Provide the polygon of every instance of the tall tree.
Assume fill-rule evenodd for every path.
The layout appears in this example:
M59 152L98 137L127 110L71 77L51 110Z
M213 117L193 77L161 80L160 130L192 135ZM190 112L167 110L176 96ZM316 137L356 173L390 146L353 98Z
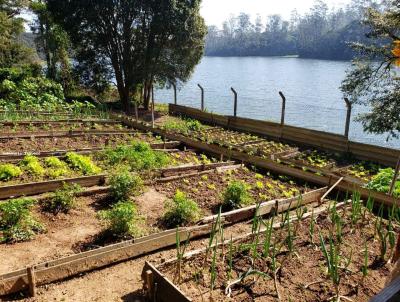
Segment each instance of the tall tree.
M370 112L359 116L358 119L363 123L365 131L379 134L388 133L388 139L392 137L399 137L400 129L400 79L399 75L400 59L400 5L398 1L393 1L389 8L385 11L381 12L375 9L369 9L365 22L370 29L368 36L370 40L368 44L364 44L358 43L353 45L359 54L358 58L353 62L353 67L348 73L346 78L342 84L342 90L346 97L350 98L352 102L368 106Z
M19 39L20 35L23 31L23 24L24 20L17 16L25 6L26 2L21 0L0 0L0 67L11 67L15 65L22 65L26 63L30 63L33 59L33 52L25 46Z
M203 53L206 30L204 21L200 15L200 0L67 0L63 1L55 0L48 0L48 7L52 14L68 33L76 49L77 59L84 62L86 67L85 74L88 78L99 77L106 81L111 78L107 70L112 70L123 107L125 111L130 111L130 104L137 88L143 86L145 90L145 108L148 108L150 86L156 81L163 83L168 82L184 81L188 79L192 71L201 58Z
M31 25L31 29L35 36L35 40L38 50L43 53L46 59L47 66L46 73L48 78L60 82L67 93L71 91L73 84L70 59L68 52L70 45L68 34L57 24L53 20L51 15L47 8L46 0L33 0L30 4L31 11L36 15Z

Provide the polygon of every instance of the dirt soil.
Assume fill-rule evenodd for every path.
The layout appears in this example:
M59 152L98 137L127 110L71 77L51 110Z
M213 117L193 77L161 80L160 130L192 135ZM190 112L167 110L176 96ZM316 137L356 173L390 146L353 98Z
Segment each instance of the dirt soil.
M163 184L155 184L155 190L171 198L174 196L177 190L185 192L189 198L193 199L201 208L205 216L218 213L219 208L223 199L222 194L230 182L235 181L243 181L249 185L249 192L253 201L266 201L278 198L287 198L292 197L300 192L304 192L305 188L293 181L285 182L273 178L268 176L264 176L255 173L245 168L219 173L215 172L207 175L191 177L190 179L182 179Z
M68 150L99 147L103 148L106 146L115 146L121 144L128 143L133 140L139 140L151 143L156 142L155 138L146 134L138 133L134 135L128 134L104 136L93 135L89 136L70 137L48 138L17 139L6 139L0 140L0 147L1 153L14 152L32 152L49 151Z
M3 133L10 133L15 134L25 132L46 131L50 130L55 131L57 130L62 131L67 131L72 130L76 131L81 130L104 130L102 131L111 130L124 130L128 129L125 126L116 124L90 123L84 123L86 124L78 123L69 123L55 124L49 123L51 124L31 125L19 125L17 124L12 126L8 125L6 126L2 126L0 121L0 128Z
M378 240L374 238L374 224L375 218L368 213L364 222L359 221L357 228L351 228L349 210L343 219L343 241L340 252L342 259L340 264L343 268L347 259L351 259L346 271L341 269L341 281L339 289L340 295L350 298L356 302L367 301L382 289L393 265L379 262L377 258L380 246ZM277 274L277 285L282 301L327 301L335 295L333 283L326 275L326 261L320 248L316 248L311 244L308 231L310 218L300 224L294 244L295 246L294 253L290 254L286 243L278 254L277 258L279 270ZM263 234L259 239L260 244L258 249L259 257L253 257L253 252L246 249L244 244L250 244L254 241L248 240L234 244L232 272L231 278L227 279L229 267L229 248L225 246L225 259L221 256L219 248L217 255L216 271L217 275L215 289L212 294L214 301L277 301L277 293L274 286L270 257L266 258L261 256L265 238ZM184 261L181 278L182 282L179 286L194 301L208 301L210 297L210 270L212 259L211 255L206 259L208 264L204 265L204 254ZM323 214L317 218L317 228L314 234L314 242L319 246L318 232L322 232L329 253L328 229L331 225L330 216ZM231 297L227 297L224 292L227 284L238 278L240 274L247 272L250 268L268 274L268 277L257 275L252 275L233 287ZM161 272L171 280L176 280L176 265L172 263L161 267ZM368 274L362 283L361 268L364 262L364 244L367 240L368 250ZM282 242L288 238L286 229L274 231L273 241ZM292 231L296 228L295 223L292 227ZM388 251L386 259L390 256Z

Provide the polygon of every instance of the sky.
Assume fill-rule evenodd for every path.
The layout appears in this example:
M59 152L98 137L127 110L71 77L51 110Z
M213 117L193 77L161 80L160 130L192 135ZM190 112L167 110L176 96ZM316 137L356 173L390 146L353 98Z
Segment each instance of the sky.
M282 15L285 19L289 19L292 11L295 9L301 14L308 11L314 4L314 0L203 0L202 2L201 15L205 18L207 25L215 25L220 27L223 22L228 19L231 14L238 15L241 11L250 14L254 19L258 13L264 18L269 15L276 14ZM349 0L324 0L331 7L340 7L350 2Z

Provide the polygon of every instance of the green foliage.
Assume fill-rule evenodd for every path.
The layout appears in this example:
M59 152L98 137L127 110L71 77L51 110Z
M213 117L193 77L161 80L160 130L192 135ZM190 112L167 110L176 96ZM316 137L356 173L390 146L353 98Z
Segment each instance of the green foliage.
M251 200L246 184L240 181L234 181L228 184L228 186L223 194L223 207L227 209L236 209L241 207L241 206L249 204Z
M165 224L169 227L173 227L185 225L196 222L200 217L201 211L195 201L188 199L184 192L177 190L174 197L172 201L167 202L166 207L166 211L164 215L164 220Z
M105 223L109 231L110 231L115 235L119 237L139 237L145 234L142 228L143 219L138 213L136 207L133 203L129 201L124 202L120 202L114 205L110 210L102 211L99 214L100 219Z
M373 176L371 181L366 185L367 188L373 190L380 192L388 193L390 189L390 187L394 177L394 171L391 167L386 169L381 169L379 173L377 175ZM400 180L398 180L395 184L394 192L394 196L399 197L400 197Z
M28 240L32 238L36 233L44 230L43 226L32 216L31 211L32 206L37 202L33 199L22 198L18 199L13 199L0 204L0 241L5 242L15 242Z
M127 169L119 168L111 177L109 182L110 186L110 193L112 197L115 202L126 201L128 200L131 194L139 193L143 186L143 181L140 176L135 174L131 174Z
M36 156L30 155L26 155L22 161L20 162L20 166L26 171L33 175L41 176L45 174L46 171L45 170L41 164L39 160Z
M76 194L82 191L82 189L79 185L75 184L70 185L64 184L63 188L57 190L49 200L45 203L46 208L53 212L57 214L57 213L61 212L68 213L75 205L75 198Z
M368 39L368 43L355 43L352 45L358 56L354 61L352 67L348 72L346 78L342 83L341 89L346 97L348 97L352 103L364 105L368 107L368 112L358 116L357 120L362 122L365 131L372 133L382 134L387 133L389 138L399 137L400 129L399 114L400 116L400 79L396 70L399 66L400 52L398 29L400 25L400 16L399 12L398 1L390 1L385 10L371 8L367 11L364 23L367 25L368 31L367 35Z
M90 157L86 156L80 155L74 152L68 152L66 155L66 160L71 168L78 171L82 172L85 175L92 175L97 174L101 172L101 169L94 164Z
M52 178L58 178L58 177L67 175L70 172L67 164L56 157L49 157L45 159L45 163L47 167L47 174Z
M119 146L114 149L109 149L104 152L100 156L107 164L112 165L121 165L121 164L129 166L133 170L140 170L138 171L160 168L167 165L170 159L168 155L162 152L158 152L153 150L148 143L142 142L132 142L132 144L127 146Z
M8 181L16 177L18 177L22 174L22 170L17 166L12 164L0 164L0 181Z
M199 131L203 129L204 127L198 120L188 119L176 119L172 120L169 120L165 123L164 128L168 131L175 131L184 134L188 135L191 131Z

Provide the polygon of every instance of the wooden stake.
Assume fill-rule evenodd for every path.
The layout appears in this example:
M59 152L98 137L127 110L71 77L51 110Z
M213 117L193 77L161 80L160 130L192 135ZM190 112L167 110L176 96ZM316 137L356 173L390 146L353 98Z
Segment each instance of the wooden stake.
M394 175L389 192L389 195L392 196L393 196L394 191L398 176L399 176L400 164L400 155L396 166L396 167Z
M36 297L37 292L36 287L36 280L35 271L34 267L27 267L27 272L29 287L29 293L31 297Z
M344 177L341 177L326 193L321 197L320 202L321 204L325 198L333 191L335 187L337 187L340 183L341 182L343 181Z

